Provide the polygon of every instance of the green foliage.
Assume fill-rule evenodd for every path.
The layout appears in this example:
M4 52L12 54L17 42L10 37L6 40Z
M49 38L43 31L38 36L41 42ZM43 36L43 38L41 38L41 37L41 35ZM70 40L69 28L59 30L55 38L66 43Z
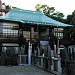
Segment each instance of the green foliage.
M74 25L73 27L66 29L65 30L65 34L71 36L71 37L71 39L75 40L75 38L73 37L72 36L74 36L75 36L75 15L75 10L71 13L73 14L67 15L67 19L65 20L67 20L67 24L71 24Z
M72 19L72 15L68 15L67 18L67 23L70 24Z
M46 15L49 16L55 11L55 8L54 7L50 7L46 5L37 4L35 7L36 10L39 11L40 11Z
M75 9L70 16L69 14L67 17L67 23L70 24L75 25Z
M12 8L8 5L6 5L6 9L10 9Z
M40 9L41 5L39 4L38 3L35 7L36 10L39 11L40 11Z
M61 21L63 19L64 15L64 14L57 11L55 11L55 7L49 7L48 5L44 5L38 4L35 6L35 8L37 11L41 11L43 13L47 16L59 21Z
M75 16L75 9L72 13L72 16Z

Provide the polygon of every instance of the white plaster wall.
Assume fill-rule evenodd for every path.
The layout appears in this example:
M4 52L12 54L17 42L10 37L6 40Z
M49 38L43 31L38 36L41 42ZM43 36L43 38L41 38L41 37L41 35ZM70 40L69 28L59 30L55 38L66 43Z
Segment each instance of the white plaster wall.
M8 22L3 22L3 25L9 25L18 26L19 24L18 23Z

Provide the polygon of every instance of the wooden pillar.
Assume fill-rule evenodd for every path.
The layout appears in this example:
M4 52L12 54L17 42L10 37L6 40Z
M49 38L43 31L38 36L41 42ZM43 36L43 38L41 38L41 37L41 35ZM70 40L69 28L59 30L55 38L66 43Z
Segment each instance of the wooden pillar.
M37 24L37 55L38 55L39 43L39 26Z
M50 36L52 32L51 28L49 26L49 43L50 41L50 37L52 36Z
M35 38L34 37L34 29L35 28L31 27L31 39Z
M40 43L39 36L39 26L37 24L37 46L39 46L39 41Z
M22 24L20 22L19 27L19 31L18 29L19 33L18 31L19 42L20 48L22 46L23 42L23 35Z
M39 56L38 58L39 54L39 41L40 43L39 36L39 25L37 25L37 65L39 65Z
M57 28L57 54L58 54L59 42L58 30L58 26Z
M48 52L48 58L51 59L51 60L48 60L49 63L48 64L49 70L51 70L51 62L52 64L51 53L50 41L50 35L52 31L50 27L49 28L49 41Z

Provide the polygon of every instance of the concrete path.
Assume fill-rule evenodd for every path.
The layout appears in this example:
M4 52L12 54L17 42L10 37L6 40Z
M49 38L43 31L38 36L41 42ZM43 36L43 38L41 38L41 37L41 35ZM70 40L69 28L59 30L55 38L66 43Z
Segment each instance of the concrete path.
M0 66L0 75L54 75L41 69L36 67L30 66Z

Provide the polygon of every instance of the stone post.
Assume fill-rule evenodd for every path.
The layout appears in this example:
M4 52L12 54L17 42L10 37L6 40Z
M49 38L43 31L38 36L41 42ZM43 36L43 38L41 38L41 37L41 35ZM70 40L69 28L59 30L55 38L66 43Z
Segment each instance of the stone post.
M28 54L28 64L31 65L31 56L32 48L30 47L32 47L29 41L29 45Z

